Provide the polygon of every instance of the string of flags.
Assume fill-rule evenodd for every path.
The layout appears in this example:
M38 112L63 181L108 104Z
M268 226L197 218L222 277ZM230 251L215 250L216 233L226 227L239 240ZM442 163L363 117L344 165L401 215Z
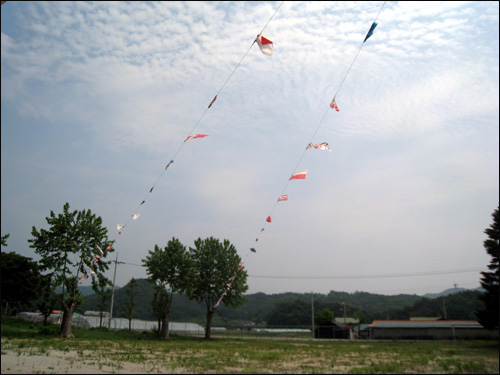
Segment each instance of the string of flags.
M193 139L209 137L209 134L193 134L207 111L211 108L216 101L220 93L234 72L239 66L248 52L246 53L209 104L207 108L186 138L175 153L171 161L168 163L160 176L150 189L148 194L152 193L156 184L157 184L163 175L174 162L176 157L186 142ZM268 56L272 56L274 52L274 43L269 39L263 36L262 33L267 25L263 29L257 36L251 45L256 43L263 54ZM226 290L219 299L214 307L215 309L219 306L223 299L230 291L234 280L236 279L238 271L243 268L244 260L239 265L237 271L226 285ZM334 109L338 112L340 111L336 101L336 97L352 66L357 57L357 54L353 61L332 100L329 105L329 108ZM331 151L330 145L326 142L315 144L311 140L304 151L310 148L321 150ZM302 170L292 174L287 183L293 180L305 180L307 175L307 170ZM364 43L372 36L377 24L376 19L372 24L358 52L359 53ZM128 223L128 220L125 224L117 224L117 229L119 236ZM288 200L288 194L281 194L276 202L277 203ZM141 214L135 213L129 217L129 221L138 219ZM96 255L92 261L94 266L99 261L100 256ZM86 278L93 272L89 269L82 278ZM266 223L272 223L271 214L266 219ZM138 208L146 202L146 196L138 206ZM318 125L314 134L317 132L325 116L323 118ZM258 251L253 246L249 251L255 253ZM269 21L272 19L282 4L282 2L277 9ZM380 13L385 5L385 1L379 12ZM101 255L103 255L102 250L100 249ZM265 228L261 228L262 233ZM117 241L113 239L113 244ZM260 240L257 236L256 241ZM299 161L303 158L304 153Z
M359 50L339 86L335 95L330 103L329 107L339 112L340 110L336 102L336 96L338 93L357 57L365 41L372 36L377 24L374 20ZM273 46L272 42L258 35L256 41L261 49L262 52L271 56L273 51ZM311 141L305 149L314 148L316 149L331 151L330 145L326 142L315 144ZM307 170L297 172L293 173L288 182L294 180L305 179L307 175ZM220 298L215 307L219 306L225 295L230 291L232 282L235 279L236 275L231 280L227 289ZM288 200L288 195L284 194L279 197L276 203ZM318 131L327 112L325 114L315 130L314 135ZM271 214L266 219L266 223L272 223ZM376 18L377 19L386 3L384 2ZM256 250L253 246L250 251L256 254ZM304 155L303 153L299 161L299 165ZM260 238L256 237L256 242L258 242ZM263 227L260 232L264 231ZM239 265L243 266L244 262Z
M80 283L80 281L88 279L92 274L95 274L95 271L92 269L97 267L97 264L104 255L104 252L98 245L97 248L99 250L100 254L95 255L91 263L91 267L90 269L86 269L86 268L82 266L81 268L82 274L82 276L77 277L77 279ZM113 247L114 242L116 242L114 239L111 244L106 248L106 251L111 251Z
M253 40L247 52L233 70L225 82L214 97L203 114L202 114L187 137L174 154L174 156L170 162L166 166L162 173L141 202L134 211L137 211L139 207L145 204L147 195L152 193L156 184L157 184L163 175L174 162L176 157L183 147L185 143L189 140L208 137L208 134L192 134L196 129L203 118L207 110L210 109L217 99L220 93L235 71L239 66L250 50L253 44L257 43L262 53L269 56L272 56L274 47L272 41L262 36L262 33L277 12L280 8L284 1L282 1L255 40ZM117 229L118 235L122 235L122 230L127 226L130 219L135 220L139 218L140 214L135 213L130 216L128 221L124 224L117 224ZM87 279L93 271L91 270L84 270L84 275L79 278L78 280ZM93 264L99 260L100 256L96 255L93 260ZM243 266L242 262L238 268L239 271ZM112 244L116 243L116 239L113 239ZM227 286L230 288L232 280ZM232 279L233 281L236 276L236 273ZM223 296L219 302L222 301Z

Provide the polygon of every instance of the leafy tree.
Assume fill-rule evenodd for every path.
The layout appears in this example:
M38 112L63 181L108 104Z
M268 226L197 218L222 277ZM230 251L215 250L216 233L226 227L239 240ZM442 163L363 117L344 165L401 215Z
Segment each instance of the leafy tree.
M1 272L1 294L2 302L4 301L17 309L28 306L31 301L35 300L38 295L38 289L41 279L41 275L38 263L31 258L25 257L13 252L1 252L0 260Z
M286 301L276 304L273 310L268 317L267 322L269 326L291 326L289 327L307 326L311 325L311 304L298 299L290 301Z
M154 287L154 292L153 299L151 303L152 308L158 322L157 334L160 338L163 332L165 336L168 336L168 321L167 312L171 303L171 300L168 292L164 286L159 286L155 284ZM166 321L166 326L164 332L163 329L163 322Z
M489 330L498 329L499 327L499 286L500 278L499 269L500 247L500 215L498 206L492 215L493 221L490 227L483 231L489 236L483 243L487 253L493 258L488 266L490 272L482 272L481 284L485 291L479 298L484 302L485 308L477 312L476 314L481 325Z
M52 274L43 275L40 283L39 292L39 297L35 304L37 308L42 314L44 318L43 322L44 326L48 325L47 321L51 314L54 309L57 302L57 296L54 292L54 288L52 278Z
M195 247L188 249L194 263L195 278L191 278L192 283L189 289L189 297L199 302L205 302L207 316L205 331L205 338L210 340L211 324L219 298L224 295L222 302L227 307L237 307L247 302L243 295L248 289L247 280L247 273L241 266L241 259L237 253L236 248L226 239L221 242L217 239L211 237L204 240L198 238L194 243Z
M102 277L98 279L97 286L97 292L99 299L97 306L99 313L100 320L99 327L102 328L102 323L103 317L108 306L108 302L112 294L112 290L108 287L113 284L107 279Z
M136 291L137 285L137 280L133 277L124 289L128 297L128 298L125 302L122 308L122 310L129 321L129 330L131 330L131 324L133 317L134 308L136 304L134 300L135 297L138 293L137 289Z
M159 321L159 330L161 324L160 338L168 338L169 318L171 305L174 293L182 293L188 288L190 280L193 274L192 269L192 262L184 245L177 238L172 238L164 249L161 248L156 245L154 251L148 250L148 256L143 261L150 279L156 286L156 291L154 301L156 311Z
M7 241L8 237L10 237L10 234L5 234L7 235L1 236L1 246L8 246Z
M324 309L319 311L315 314L314 321L315 319L315 324L322 326L329 325L331 325L334 320L334 313L328 309Z
M71 332L73 312L83 299L78 289L78 282L81 276L87 276L90 271L93 291L97 291L99 281L105 278L104 273L109 267L107 262L99 261L96 256L100 256L98 248L105 248L109 243L107 237L107 229L102 226L102 219L88 210L69 212L70 205L66 203L63 207L63 213L56 216L52 210L46 220L50 227L49 230L33 228L31 233L33 238L28 240L35 251L41 257L40 264L42 271L50 270L52 274L54 285L63 287L61 298L63 313L63 318L59 334L64 337L73 337ZM105 250L103 257L113 249Z

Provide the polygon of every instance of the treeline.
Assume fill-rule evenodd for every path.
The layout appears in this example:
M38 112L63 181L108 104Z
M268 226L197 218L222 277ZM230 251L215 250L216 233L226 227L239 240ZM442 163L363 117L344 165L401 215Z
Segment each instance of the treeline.
M443 317L454 320L476 320L475 312L482 308L482 303L479 299L481 292L468 290L442 297L431 299L415 295L404 294L391 296L361 292L349 293L332 291L327 294L310 294L292 293L270 294L258 293L245 296L247 302L239 308L230 309L222 305L217 308L213 323L219 325L241 325L251 323L270 326L303 326L307 327L311 326L312 300L315 312L326 309L332 312L335 317L344 317L344 310L347 317L354 317L367 324L378 319L408 319L412 316ZM206 318L206 310L204 304L189 300L185 295L174 295L169 320L179 322L195 322L203 325ZM154 286L147 279L137 279L135 303L133 314L134 319L156 320L151 304L154 294ZM125 318L124 309L127 298L126 287L115 289L113 316ZM99 296L94 294L86 296L84 301L77 311L81 313L89 310L98 311Z

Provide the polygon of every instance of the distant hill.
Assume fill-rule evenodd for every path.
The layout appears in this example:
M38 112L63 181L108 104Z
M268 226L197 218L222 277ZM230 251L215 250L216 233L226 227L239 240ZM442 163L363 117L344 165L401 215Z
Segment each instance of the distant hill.
M359 292L352 293L332 291L327 294L313 294L315 312L326 308L333 312L335 316L342 316L345 302L346 316L356 316L368 324L377 319L407 319L411 316L443 316L447 314L448 319L475 319L474 312L478 309L481 303L478 299L479 292L453 288L436 294L431 297L404 294L391 296ZM266 324L267 320L278 310L291 302L306 308L308 315L311 310L311 293L287 293L273 294L258 293L246 295L247 303L236 309L226 308L223 304L218 308L214 317L213 325L239 324L236 322L252 322L256 324ZM206 312L204 304L191 301L184 295L174 295L171 309L170 320L180 322L191 322L204 325L206 318ZM152 284L146 279L137 279L137 289L138 293L135 298L134 318L146 320L157 320L151 307L154 291ZM128 297L125 286L121 288L115 287L113 317L125 317L123 313L123 307ZM83 303L76 310L81 313L89 310L97 311L98 296L94 294L87 294ZM442 296L448 296L445 304L447 312L443 310ZM81 293L88 293L90 286Z
M463 292L469 289L459 288L451 288L443 291L439 293L428 293L423 295L423 297L431 299L447 296L451 294L462 292ZM484 291L483 288L479 287L475 289L472 290L477 291Z
M84 297L90 296L94 294L94 292L91 285L88 286L79 286L78 288ZM56 293L61 293L62 291L62 286L58 286L55 290ZM120 287L116 286L115 286L115 291Z
M435 298L447 296L451 294L461 292L467 290L463 288L450 288L438 293L428 293L423 295L423 297L431 299L435 299Z

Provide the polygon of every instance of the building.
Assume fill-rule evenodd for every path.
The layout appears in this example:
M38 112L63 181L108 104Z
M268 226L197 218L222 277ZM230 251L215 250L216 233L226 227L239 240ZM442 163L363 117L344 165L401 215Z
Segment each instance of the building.
M499 339L499 332L487 330L474 320L446 320L439 317L428 318L422 317L415 317L408 320L376 320L368 327L368 339L410 340L453 340L457 339L462 340L495 339Z
M314 337L320 339L352 339L352 328L346 324L337 322L330 321L315 327Z

